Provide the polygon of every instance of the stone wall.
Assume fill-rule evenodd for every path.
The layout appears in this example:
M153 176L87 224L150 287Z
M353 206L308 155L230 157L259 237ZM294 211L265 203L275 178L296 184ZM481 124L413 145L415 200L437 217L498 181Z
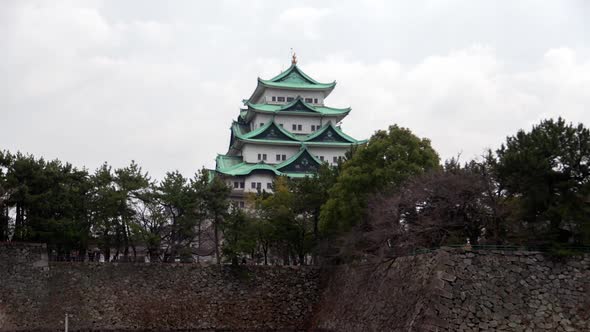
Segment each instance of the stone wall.
M386 264L345 266L324 270L320 281L320 273L316 268L262 267L245 267L234 269L227 267L172 264L92 263L47 263L46 247L40 245L0 244L0 331L27 330L58 330L62 328L65 312L70 313L70 330L245 330L282 330L385 331L590 331L590 256L578 257L563 261L554 261L538 253L530 252L470 251L455 249L443 249L427 254L398 258Z
M293 330L304 329L309 320L318 295L319 278L317 269L309 267L304 268L288 267L252 267L242 268L173 264L93 263L47 263L45 247L41 246L2 244L0 248L0 330L10 331L17 330L62 329L65 312L70 314L70 330L139 329L163 330L182 329L218 329L229 330L246 329Z
M566 261L553 261L536 252L466 251L455 249L443 250L432 253L396 259L391 265L372 266L340 267L334 272L320 301L314 320L315 327L344 331L555 331L590 331L590 256L572 258Z

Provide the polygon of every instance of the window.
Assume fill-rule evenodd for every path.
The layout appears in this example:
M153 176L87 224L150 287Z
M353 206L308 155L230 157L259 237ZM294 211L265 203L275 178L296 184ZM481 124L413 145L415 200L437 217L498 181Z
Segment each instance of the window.
M254 189L256 188L256 183L254 182L251 183L251 188Z
M272 183L267 183L267 189L272 189Z
M301 131L302 130L302 126L300 123L298 126L298 130Z
M285 101L285 97L283 97L279 96L278 98L277 96L277 101L280 102L284 102Z
M260 123L260 127L263 127L265 123Z
M292 130L297 130L297 125L295 124L292 125Z
M234 189L235 188L239 188L239 184L236 180L236 182L233 182Z
M308 103L312 103L313 101L313 99L311 98L305 98L305 102Z
M314 131L316 130L316 126L315 125L311 125L311 130Z
M314 98L314 103L317 104L318 104L318 98Z
M319 158L321 162L322 161L323 163L324 159L324 156L320 156Z
M261 188L262 187L260 182L257 182L256 185L256 189L260 190Z
M284 153L282 156L282 160L285 161L286 160L286 156Z
M283 126L282 122L281 124L279 124L280 127L284 127Z
M291 102L295 99L292 97L287 97L286 100L287 102Z
M244 208L245 204L244 201L239 201L239 206L240 208Z
M278 154L276 156L276 161L280 161L281 160L281 156L282 155Z
M244 189L245 185L245 182L240 182L240 189Z
M260 152L258 155L258 160L262 160L260 159L262 158Z
M266 161L267 159L267 154L263 154L262 156L262 160Z
M337 163L338 160L336 156L334 156L333 159L333 163Z
M272 96L272 101L275 102L276 102L276 96Z

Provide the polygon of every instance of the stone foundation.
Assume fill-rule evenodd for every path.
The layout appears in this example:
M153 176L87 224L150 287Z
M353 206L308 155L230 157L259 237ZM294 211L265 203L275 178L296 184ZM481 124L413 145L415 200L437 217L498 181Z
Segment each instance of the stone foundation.
M313 267L274 267L251 266L237 268L188 264L83 263L47 263L46 247L38 245L0 243L0 331L28 330L47 331L62 330L65 313L70 314L70 330L222 330L226 331L247 330L418 331L590 331L590 256L577 257L564 261L552 261L538 252L467 251L456 249L442 249L431 253L399 258L385 264L341 266L321 271Z
M468 251L453 249L442 249L432 253L400 258L389 264L378 266L347 266L337 268L328 282L315 315L314 326L338 331L590 331L590 256L579 257L560 262L551 261L539 253L530 252Z
M66 312L70 315L69 324L70 330L179 330L227 330L246 329L269 330L302 330L310 320L313 306L318 297L319 274L317 269L312 267L272 267L254 266L235 268L224 266L201 266L194 264L76 263L68 262L47 264L45 248L40 246L4 244L0 249L0 330L63 330L63 322Z

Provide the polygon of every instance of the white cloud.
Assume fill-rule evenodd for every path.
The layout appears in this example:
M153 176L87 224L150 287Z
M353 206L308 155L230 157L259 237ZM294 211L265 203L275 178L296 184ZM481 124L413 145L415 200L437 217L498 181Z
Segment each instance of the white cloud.
M284 11L278 16L278 20L281 34L290 33L299 34L303 34L307 39L316 40L320 38L319 26L322 19L331 14L331 10L326 8L302 7L295 7L293 8L289 8Z
M20 150L51 158L57 158L94 169L106 160L119 167L134 159L159 178L168 170L178 169L188 176L203 165L213 167L215 155L227 151L230 122L237 117L242 98L247 98L255 87L257 76L270 78L289 65L289 47L296 49L302 69L320 81L338 80L337 87L327 101L330 106L353 106L352 114L344 121L344 130L361 139L394 123L409 127L419 135L429 137L445 159L462 151L464 159L476 156L487 147L496 148L505 137L546 117L561 115L574 122L590 123L590 54L584 29L585 17L565 14L580 12L564 5L536 6L536 11L546 13L542 21L533 16L504 16L503 12L515 12L509 3L495 9L459 0L443 6L376 1L364 3L342 1L322 2L321 8L310 2L295 7L281 2L209 2L206 6L192 2L155 7L106 0L93 3L73 1L32 2L22 1L7 2L0 15L0 149ZM503 18L503 29L496 29L499 15ZM481 24L469 26L475 16ZM465 10L451 10L456 5ZM526 14L520 7L516 12Z
M434 145L444 159L461 153L466 160L477 157L487 148L497 148L507 135L514 134L519 128L527 128L544 118L562 116L571 121L590 123L590 113L584 111L590 106L590 62L577 62L574 49L549 49L532 70L524 72L512 72L499 58L494 50L488 47L476 46L442 55L428 57L417 64L404 66L391 59L370 63L332 59L316 62L308 66L308 71L326 78L337 75L339 84L328 101L341 105L352 103L353 111L345 121L344 128L356 136L367 137L376 129L385 129L388 125L396 123L410 128L419 135L431 138Z

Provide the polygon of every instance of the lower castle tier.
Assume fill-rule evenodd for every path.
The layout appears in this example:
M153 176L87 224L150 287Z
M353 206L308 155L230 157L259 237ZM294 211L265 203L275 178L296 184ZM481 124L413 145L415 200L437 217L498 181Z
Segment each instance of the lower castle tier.
M292 66L277 76L269 80L258 79L258 85L250 98L244 101L244 107L231 127L231 138L227 153L216 157L216 175L221 177L233 188L232 198L240 207L244 207L244 197L246 193L262 191L272 192L273 179L277 176L285 176L296 178L313 175L323 162L335 166L353 146L367 142L354 139L343 132L338 124L349 114L350 108L341 109L324 106L324 101L333 89L336 83L319 83L308 76L297 67L295 56Z

